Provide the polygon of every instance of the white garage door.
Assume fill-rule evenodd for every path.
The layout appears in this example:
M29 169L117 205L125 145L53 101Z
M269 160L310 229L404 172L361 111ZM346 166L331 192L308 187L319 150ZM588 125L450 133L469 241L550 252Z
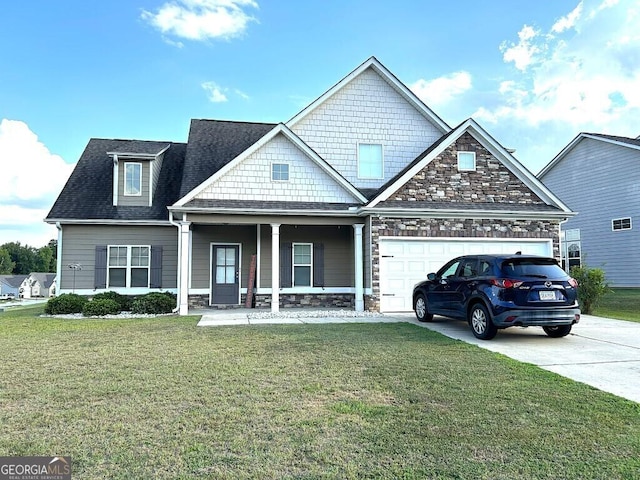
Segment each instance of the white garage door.
M428 273L435 272L448 261L458 256L469 254L491 254L514 253L520 251L524 254L534 254L548 256L552 256L552 244L550 240L527 240L523 239L511 240L473 240L467 239L427 240L423 239L415 240L389 238L380 240L380 273L381 311L386 312L412 311L412 291L415 284L425 279Z

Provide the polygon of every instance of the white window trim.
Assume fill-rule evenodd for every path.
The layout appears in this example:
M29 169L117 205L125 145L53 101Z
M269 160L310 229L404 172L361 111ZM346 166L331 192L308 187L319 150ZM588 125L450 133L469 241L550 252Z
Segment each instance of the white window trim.
M632 218L630 217L622 217L624 218L620 218L612 219L611 222L612 231L616 232L621 231L623 231L632 230L633 226L632 225ZM626 221L624 220L629 220L629 227L627 228L623 228L622 225L622 221ZM621 222L621 228L614 228L614 222Z
M464 151L458 151L457 154L457 163L458 171L476 171L477 166L476 157L476 152ZM473 157L473 168L469 169L467 168L461 168L460 163L460 154L466 154L464 155L471 154Z
M273 162L272 161L270 171L271 169L271 181L274 182L281 183L285 182L289 182L291 177L291 166L289 162ZM280 179L275 179L274 176L274 166L277 165L286 165L287 167L287 178L286 180Z
M292 244L291 260L292 268L291 282L292 288L306 288L313 287L313 281L314 267L313 262L314 256L313 247L313 243L307 242L296 242ZM310 268L309 285L295 285L295 266L309 266ZM301 246L306 245L310 246L310 264L296 264L295 259L295 246Z
M150 288L151 259L151 245L107 245L107 280L106 287L107 289L118 288ZM142 266L131 266L131 253L133 247L137 247L148 248L149 254L148 264L146 267ZM127 248L127 264L124 266L110 266L110 248L120 248ZM147 268L147 283L146 287L131 287L131 268ZM112 268L125 268L125 287L120 287L110 286L110 272Z
M385 151L384 144L380 142L370 141L364 141L360 142L357 142L357 156L356 175L359 180L379 180L384 179L385 165ZM360 145L379 145L381 149L381 177L360 177Z
M142 196L143 182L142 183L143 171L143 164L140 162L124 162L124 175L123 192L124 196ZM139 174L139 182L140 186L139 193L127 193L127 165L139 165L140 169Z

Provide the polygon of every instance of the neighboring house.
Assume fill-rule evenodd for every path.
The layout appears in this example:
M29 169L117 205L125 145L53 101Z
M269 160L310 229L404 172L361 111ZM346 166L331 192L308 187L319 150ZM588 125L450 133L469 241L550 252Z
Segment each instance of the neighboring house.
M186 315L189 307L244 305L248 293L255 293L255 305L276 310L290 306L337 307L386 311L411 311L413 285L453 257L465 253L522 251L559 257L559 225L573 213L472 118L452 129L377 60L371 57L286 123L272 124L192 119L187 143L91 139L45 222L58 225L58 291L88 294L111 290L132 294L169 290L177 293L179 312Z
M0 275L0 296L5 297L3 296L12 295L16 298L20 298L22 295L21 288L22 290L27 279L27 275Z
M56 284L55 286L56 274L52 273L32 272L28 277L30 289L30 297L46 297L55 296Z
M566 267L581 264L604 269L607 279L612 285L622 287L640 287L640 139L590 133L580 133L538 174L538 178L542 181L567 205L578 214L562 225L564 240L562 244L562 255Z

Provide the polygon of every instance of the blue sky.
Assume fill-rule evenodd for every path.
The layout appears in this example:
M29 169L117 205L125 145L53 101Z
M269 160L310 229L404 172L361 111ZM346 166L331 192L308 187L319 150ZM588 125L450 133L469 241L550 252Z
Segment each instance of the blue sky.
M0 13L3 20L0 32L0 242L16 241L38 247L56 237L55 229L42 222L90 137L186 141L190 118L278 122L287 120L373 54L452 127L471 116L505 147L516 149L515 156L535 174L582 130L636 137L640 132L640 1L636 0L514 0L440 2L417 0L391 2L363 1L173 0L39 1L3 2Z

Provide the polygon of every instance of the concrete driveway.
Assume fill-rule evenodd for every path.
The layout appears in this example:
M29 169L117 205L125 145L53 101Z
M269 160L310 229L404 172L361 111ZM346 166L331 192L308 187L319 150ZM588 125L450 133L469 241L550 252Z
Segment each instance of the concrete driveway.
M466 322L435 317L433 322L422 323L410 318L410 314L400 314L409 321L452 338L462 340L488 350L500 353L517 360L529 363L627 399L640 403L640 323L622 321L586 315L582 315L580 323L574 326L570 335L557 339L548 337L540 327L519 328L515 327L499 331L495 338L489 341L479 340L475 338Z

